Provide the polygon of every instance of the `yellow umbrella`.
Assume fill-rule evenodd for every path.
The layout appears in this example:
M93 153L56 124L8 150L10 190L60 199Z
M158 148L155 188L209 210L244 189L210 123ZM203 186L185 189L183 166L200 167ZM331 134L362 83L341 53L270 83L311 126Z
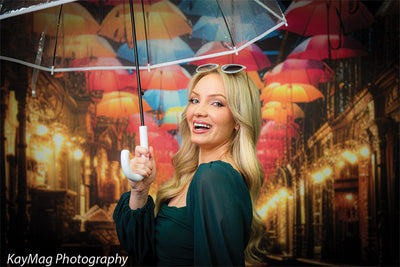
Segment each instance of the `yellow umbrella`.
M311 102L319 98L324 98L323 94L316 88L312 85L308 84L295 84L272 84L263 89L261 96L261 99L267 102L271 101L288 102Z
M290 119L292 119L303 118L305 115L303 111L297 104L293 103L287 103L283 106L281 102L272 101L267 103L262 107L262 118L265 119L273 120L277 122L285 122Z
M139 102L137 94L132 93L128 92L115 91L113 92L104 94L102 99L97 106L97 115L100 116L112 117L113 118L126 117L140 112L139 107ZM152 110L148 104L143 98L143 107L144 111L148 111Z
M175 5L168 1L163 1L150 5L144 5L144 12L142 12L142 5L134 5L136 32L137 41L156 39L172 39L184 34L191 33L192 30L187 21L185 16ZM98 33L115 41L123 43L128 42L130 48L133 48L133 42L131 21L129 5L121 4L112 9L105 18L102 23ZM145 15L146 27L144 27L143 22L144 20L143 15Z
M65 35L96 34L99 28L99 25L92 15L81 5L77 3L69 3L63 5L61 14L59 31L61 31L58 36ZM56 36L57 30L57 26L60 8L61 7L57 6L38 11L33 13L33 28L36 33L40 33L44 31L47 25L46 35Z

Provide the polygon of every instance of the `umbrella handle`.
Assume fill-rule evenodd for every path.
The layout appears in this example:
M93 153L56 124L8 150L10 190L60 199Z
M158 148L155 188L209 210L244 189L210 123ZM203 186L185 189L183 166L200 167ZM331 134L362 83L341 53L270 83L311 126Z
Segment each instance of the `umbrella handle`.
M127 178L133 181L141 181L144 177L141 175L132 172L129 162L129 150L122 150L121 153L121 165L123 172ZM145 147L147 150L148 148L147 126L139 126L140 142L140 146Z

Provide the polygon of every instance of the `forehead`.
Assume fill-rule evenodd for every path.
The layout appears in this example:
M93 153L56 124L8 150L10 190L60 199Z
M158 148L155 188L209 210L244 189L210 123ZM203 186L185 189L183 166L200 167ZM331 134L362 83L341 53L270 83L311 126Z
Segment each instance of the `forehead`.
M193 89L193 91L199 94L211 95L212 94L220 94L225 95L225 88L222 77L219 74L215 73L211 73L201 78L197 83Z

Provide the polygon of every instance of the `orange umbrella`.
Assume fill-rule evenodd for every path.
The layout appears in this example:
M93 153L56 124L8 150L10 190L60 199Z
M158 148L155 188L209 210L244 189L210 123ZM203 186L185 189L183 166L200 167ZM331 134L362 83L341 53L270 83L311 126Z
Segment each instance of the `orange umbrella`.
M308 84L296 84L272 84L263 89L261 96L261 99L267 102L271 101L288 102L311 102L319 98L324 98L323 94L316 88L312 85Z
M81 35L70 35L63 37L58 38L57 44L56 57L62 58L77 59L96 57L115 57L116 53L112 47L106 39L100 36L93 34L83 34ZM54 44L50 44L45 52L51 55L54 51Z
M262 118L265 119L273 120L277 122L286 122L291 119L303 118L305 115L304 113L298 105L293 103L282 105L282 103L274 101L272 101L265 104L262 109Z
M140 112L138 102L138 96L133 93L121 91L116 91L112 92L103 94L103 98L97 106L97 116L103 116L115 118L123 117L127 117L133 114ZM149 111L153 109L143 100L143 105L144 111Z
M137 41L140 41L148 39L172 39L184 34L191 33L191 28L187 22L186 16L173 4L168 1L161 1L151 5L144 5L144 11L142 11L142 5L134 4L133 8L135 13L135 20ZM131 23L130 8L128 4L122 4L113 8L106 16L102 23L98 33L120 43L128 43L131 49L133 46L132 27ZM146 22L146 28L143 24L144 18Z
M96 34L99 28L99 25L92 15L81 5L77 3L69 3L63 5L60 20L60 24L59 31L61 31L62 35L71 35L92 34ZM33 28L36 33L41 33L48 27L46 31L46 35L56 36L58 19L59 17L60 7L56 6L38 11L33 13ZM57 36L61 36L60 32Z

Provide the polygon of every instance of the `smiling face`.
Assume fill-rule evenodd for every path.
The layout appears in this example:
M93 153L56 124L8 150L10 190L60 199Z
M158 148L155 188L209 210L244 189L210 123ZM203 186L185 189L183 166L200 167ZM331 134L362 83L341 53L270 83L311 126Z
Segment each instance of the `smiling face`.
M221 76L216 73L212 73L201 78L192 91L189 100L186 117L190 129L192 142L200 147L200 151L214 151L228 151L228 147L233 137L236 123L230 110L227 103L225 88Z

